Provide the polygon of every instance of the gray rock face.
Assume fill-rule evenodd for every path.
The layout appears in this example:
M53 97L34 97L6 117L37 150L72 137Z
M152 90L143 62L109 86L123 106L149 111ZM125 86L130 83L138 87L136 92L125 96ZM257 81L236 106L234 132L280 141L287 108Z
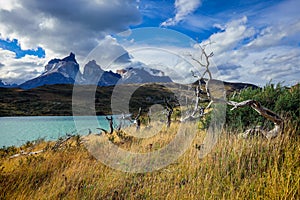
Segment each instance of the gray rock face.
M172 82L171 78L163 75L164 73L158 70L147 68L141 67L143 68L127 68L125 73L122 75L122 79L120 81L121 84L143 83L163 83Z
M139 67L129 67L125 69L117 71L122 71L121 74L103 70L96 62L95 60L89 61L84 67L82 75L79 69L79 65L76 60L75 55L76 54L70 53L70 55L62 59L55 58L49 61L45 67L45 71L39 76L33 79L27 81L18 87L25 89L29 89L45 85L64 84L74 84L76 79L76 84L89 85L109 86L119 84L149 83L160 83L173 82L168 76L165 76L163 72L159 70L148 68L147 66Z
M74 84L76 76L79 72L79 65L77 62L73 53L70 53L70 55L62 59L53 59L50 61L48 63L45 67L45 71L39 76L35 78L25 82L18 87L25 89L29 89L37 87L44 85L65 84Z

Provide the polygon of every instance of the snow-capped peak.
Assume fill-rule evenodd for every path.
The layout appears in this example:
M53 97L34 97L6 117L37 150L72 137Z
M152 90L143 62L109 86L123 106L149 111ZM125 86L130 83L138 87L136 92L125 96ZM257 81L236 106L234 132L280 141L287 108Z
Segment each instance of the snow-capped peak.
M164 74L165 73L160 70L155 69L147 67L145 64L141 63L135 63L131 65L122 70L117 70L117 71L122 77L121 83L140 83L167 82L172 82L172 79L171 81L170 77L164 75Z
M45 70L42 74L41 76L44 76L53 73L59 73L66 77L66 78L70 78L75 79L76 75L77 74L79 70L79 66L75 58L75 54L71 52L70 55L62 59L57 59L57 58L50 60L46 66L45 65Z

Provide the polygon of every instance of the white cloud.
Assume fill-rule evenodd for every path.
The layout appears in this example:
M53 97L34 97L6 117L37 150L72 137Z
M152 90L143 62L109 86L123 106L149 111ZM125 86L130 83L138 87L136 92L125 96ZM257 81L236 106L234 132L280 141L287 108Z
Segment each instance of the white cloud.
M9 83L17 83L19 84L25 81L33 78L41 74L41 73L44 69L44 65L46 61L44 58L38 58L35 56L27 55L24 57L19 59L15 59L16 54L10 51L6 50L0 49L0 58L2 65L0 68L0 79L5 81Z
M133 62L141 62L148 66L148 67L162 71L174 81L179 83L190 83L196 80L191 76L191 70L198 71L198 69L193 67L189 60L183 56L185 51L186 53L192 49L182 48L173 46L165 46L153 46L152 47L148 46L144 48L140 46L140 47L135 46L134 51L129 51L133 58Z
M81 70L83 70L83 68L89 61L94 60L96 61L99 66L103 69L108 70L106 69L111 69L115 66L110 66L113 65L119 66L126 65L129 61L130 63L130 56L123 46L119 44L115 37L108 35L98 44L98 46L92 50L90 54L86 57L84 61L80 62L79 60L80 67L81 65Z
M138 8L138 2L135 0L93 0L89 1L79 0L63 0L65 1L55 0L48 1L32 0L25 1L19 0L0 0L0 39L18 39L20 45L22 49L35 49L40 46L45 50L46 56L44 60L48 61L53 58L62 58L68 55L71 51L75 53L78 61L83 60L94 47L109 34L117 33L128 29L129 25L140 24L141 18ZM34 69L39 68L39 65L34 67L34 62L27 63L29 57L18 59L13 56L8 59L0 62L6 65L1 68L0 77L7 79L11 76L9 82L13 81L20 82L26 80L26 78L36 76ZM28 74L20 75L21 71L28 68L28 66L32 66L32 70L27 70ZM15 69L16 64L19 66L20 70ZM21 63L27 64L21 68ZM41 60L35 57L33 59Z
M16 0L6 1L0 0L0 38L19 39L22 49L34 49L39 45L46 50L46 59L29 56L16 60L14 54L0 49L0 79L20 81L36 76L43 69L42 62L55 58L61 58L68 55L71 50L76 54L76 59L80 62L99 41L105 48L98 52L99 64L104 68L119 55L125 55L120 59L125 63L130 59L125 46L120 45L116 39L105 35L119 32L127 29L129 25L140 23L141 18L137 0L100 0L86 1L80 0L50 1L30 0L26 1ZM218 15L210 16L192 15L201 4L202 0L175 0L175 16L160 25L165 26L172 26L184 20L190 31L201 31L213 26L221 30L211 35L208 40L201 42L206 45L209 41L214 42L206 48L208 52L213 51L215 55L212 60L212 66L220 66L220 70L216 77L224 80L249 82L263 85L271 79L275 81L285 81L289 84L299 81L300 74L299 70L300 56L299 48L300 16L298 9L300 5L298 0L288 0L260 10L243 13L231 14L227 11ZM163 53L146 51L135 54L130 51L128 52L135 56L135 61L141 61L152 66L156 65L163 71L173 72L168 69L176 69L180 77L190 78L190 66L178 58ZM181 55L193 49L182 48L172 41L173 37L167 35L154 45L159 48L166 49ZM168 39L174 46L159 45L158 43L166 42ZM134 44L139 40L131 39L130 43ZM245 15L245 17L236 17Z
M246 24L247 22L247 18L245 15L243 18L231 21L224 26L224 28L222 25L218 25L219 27L223 27L222 32L218 32L211 35L209 39L209 41L205 41L200 45L208 44L206 43L212 42L211 49L214 49L213 50L215 54L219 54L226 51L231 50L235 47L236 47L238 43L247 38L252 37L255 33L254 29L252 28L248 28Z
M126 30L129 25L138 24L141 18L138 8L138 3L134 0L94 0L90 1L78 0L66 0L62 1L56 0L47 1L33 0L27 1L14 1L15 3L5 3L2 0L0 6L0 30L1 38L18 39L23 49L33 49L39 46L46 50L46 54L50 51L55 52L58 56L63 56L69 53L69 51L73 51L78 55L85 56L97 43L101 39L108 33L115 33Z
M192 13L200 6L201 6L201 0L175 0L175 5L176 13L174 18L170 18L166 21L161 24L161 26L173 26L177 24L177 23L181 21L188 15Z
M220 66L220 71L216 78L228 81L235 81L248 82L263 85L271 80L274 82L283 82L290 85L299 82L300 72L299 66L300 60L300 48L293 44L291 45L284 39L292 34L299 33L298 26L296 25L289 29L289 24L283 24L279 26L269 26L259 31L255 31L253 27L249 27L247 23L247 18L243 17L242 19L234 20L226 24L223 31L211 35L209 39L200 43L203 45L213 41L213 43L207 47L207 51L213 51L215 55L213 58L213 62L216 66Z
M21 7L20 2L19 4L19 0L8 0L10 1L4 0L0 0L0 10L3 10L10 11L15 8L17 7Z
M246 45L246 47L253 48L265 48L277 45L281 45L281 44L293 41L293 37L294 35L298 35L300 32L300 21L290 24L284 24L272 25L265 28L258 34L257 38L253 40ZM286 40L287 41L283 41L288 37L290 38Z

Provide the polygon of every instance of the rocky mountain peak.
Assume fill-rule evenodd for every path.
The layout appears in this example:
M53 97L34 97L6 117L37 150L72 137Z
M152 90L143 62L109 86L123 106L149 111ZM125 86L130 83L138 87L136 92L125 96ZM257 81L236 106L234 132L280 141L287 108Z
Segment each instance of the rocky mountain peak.
M119 70L115 73L111 71L105 71L97 64L95 60L91 60L85 65L83 69L83 73L81 73L79 69L79 65L76 60L75 54L71 52L66 58L60 59L56 58L49 61L45 67L45 71L39 76L24 83L20 85L21 88L28 89L38 87L43 85L66 84L74 84L76 79L79 84L87 85L91 85L108 86L118 84L150 83L158 82L162 83L169 82L173 81L161 71L156 69L149 68L149 67L141 63L133 63L128 67L124 69Z
M73 62L77 63L76 58L75 60L75 55L72 51L70 54L70 55L62 59L62 61L69 62Z
M83 77L84 80L83 80L86 84L90 84L97 83L97 81L99 81L100 76L103 74L104 70L97 64L95 60L91 60L93 61L90 61L85 65L82 77Z

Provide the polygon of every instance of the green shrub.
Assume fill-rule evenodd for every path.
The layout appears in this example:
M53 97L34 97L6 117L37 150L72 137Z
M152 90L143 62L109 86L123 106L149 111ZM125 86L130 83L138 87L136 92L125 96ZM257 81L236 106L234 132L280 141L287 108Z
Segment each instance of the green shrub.
M299 107L300 103L299 84L291 88L284 87L280 84L275 85L273 84L267 84L265 87L257 89L247 88L243 90L238 94L230 95L229 100L240 102L250 99L252 99L260 102L262 106L263 106L273 111L278 114L286 120L290 120L294 123L299 124ZM250 107L239 108L232 111L230 109L233 107L229 106L227 107L226 116L227 116L226 121L227 127L231 130L236 130L240 131L250 127L253 127L259 125L265 128L271 128L273 123L261 116L254 110Z

